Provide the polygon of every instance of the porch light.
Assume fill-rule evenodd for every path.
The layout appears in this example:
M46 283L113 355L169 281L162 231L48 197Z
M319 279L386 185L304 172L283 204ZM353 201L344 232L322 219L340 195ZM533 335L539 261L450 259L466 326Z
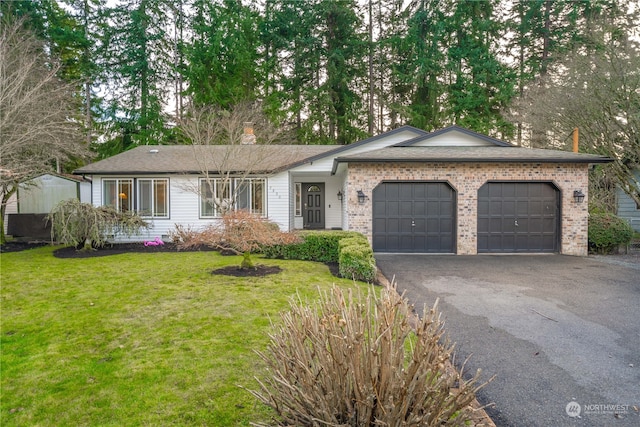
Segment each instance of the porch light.
M338 191L337 195L337 199L342 202L343 200L343 193L340 191Z
M584 201L585 195L581 190L574 190L573 194L574 200L577 203L581 203Z
M368 197L366 196L362 190L358 190L357 193L358 202L361 204L363 204Z

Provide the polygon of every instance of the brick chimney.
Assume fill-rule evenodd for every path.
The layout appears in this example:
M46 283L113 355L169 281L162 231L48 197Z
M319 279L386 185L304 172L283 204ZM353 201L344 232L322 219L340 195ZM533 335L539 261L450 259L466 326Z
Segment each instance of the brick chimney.
M253 124L252 122L244 122L244 132L241 138L241 144L246 145L252 145L256 143L256 137L254 133Z

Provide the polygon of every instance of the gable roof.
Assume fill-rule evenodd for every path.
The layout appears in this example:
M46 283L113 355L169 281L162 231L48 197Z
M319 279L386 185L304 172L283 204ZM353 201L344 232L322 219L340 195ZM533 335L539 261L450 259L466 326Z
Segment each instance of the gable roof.
M403 147L395 146L349 156L335 158L332 173L336 171L338 164L343 163L364 163L397 162L410 163L414 162L449 163L544 163L607 163L613 160L603 156L546 149L534 149L512 146L476 147Z
M494 146L513 146L513 144L482 134L476 132L456 125L452 125L436 131L430 132L410 140L395 144L395 146L404 147L412 146L432 139L448 133L458 132L471 137L482 141Z
M225 171L245 171L250 169L253 173L273 173L305 164L363 146L400 133L406 132L421 137L428 135L428 132L409 126L404 126L348 145L221 145L202 146L180 145L140 146L133 149L82 167L73 172L79 174L96 174L109 175L132 174L154 174L167 173L171 174L200 173L204 170L214 171L220 168L220 162L213 161L208 166L201 162L205 159L226 158L224 167Z
M168 174L199 174L207 170L213 172L222 169L226 172L241 172L250 171L254 174L265 174L279 172L326 158L333 158L332 174L336 173L339 164L361 162L480 162L559 163L605 163L613 160L606 157L545 149L532 149L514 146L506 142L455 125L433 132L427 132L411 126L403 126L382 134L348 145L220 145L202 146L180 145L140 146L128 151L77 169L74 173L83 175ZM458 132L488 144L483 146L451 145L451 140L445 145L419 145L424 142L452 132ZM402 133L405 140L385 147L378 143L385 139ZM367 143L379 148L363 151ZM349 154L344 152L355 149L357 154ZM347 155L338 157L342 152Z
M238 172L250 170L254 173L269 173L285 169L294 165L335 149L337 145L219 145L203 146L181 145L167 145L165 146L140 146L133 149L82 167L73 172L80 174L99 174L103 175L130 174L200 174L204 170L215 171L223 167L225 171Z

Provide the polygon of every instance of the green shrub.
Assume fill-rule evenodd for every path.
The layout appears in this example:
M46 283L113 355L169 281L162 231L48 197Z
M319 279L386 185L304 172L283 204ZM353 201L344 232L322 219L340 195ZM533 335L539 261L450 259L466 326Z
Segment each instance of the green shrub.
M373 282L376 275L376 267L373 252L365 236L356 232L334 231L316 231L299 233L303 242L288 244L272 245L262 248L266 257L273 258L304 260L332 263L339 262L339 272L342 277L363 281Z
M301 301L291 303L290 311L282 314L265 353L258 352L268 369L258 391L251 391L260 401L274 409L280 418L275 422L281 426L457 426L469 425L471 413L470 405L478 389L479 372L469 381L453 369L444 370L454 349L444 337L443 325L436 305L429 311L425 306L423 319L413 317L412 306L393 289L383 289L379 298L371 289L366 298L334 288L328 293L321 293L317 307Z
M339 241L347 237L351 237L359 233L344 231L310 231L308 232L301 232L300 235L302 242L293 244L285 244L271 245L263 247L263 252L266 257L271 258L291 259L300 260L308 260L320 262L338 262L339 255L338 250Z
M589 247L591 251L599 253L609 253L617 249L619 245L628 244L631 240L633 236L633 230L628 222L610 213L602 211L592 211L589 216L588 231L588 235Z
M355 238L351 239L343 239L347 241L344 245L340 241L339 266L339 272L342 277L349 278L356 280L365 281L371 283L375 280L376 274L376 267L372 249L366 239L360 239Z

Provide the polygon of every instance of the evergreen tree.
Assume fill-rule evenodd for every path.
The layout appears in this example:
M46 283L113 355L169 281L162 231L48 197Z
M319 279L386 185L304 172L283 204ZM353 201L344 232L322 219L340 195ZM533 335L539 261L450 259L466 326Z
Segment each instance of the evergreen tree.
M229 0L214 1L206 0L196 0L193 4L194 13L190 30L193 40L185 49L186 70L183 77L188 85L187 91L195 106L209 105L227 109L240 102L255 99L259 74L258 67L258 28L259 22L257 12L243 5L239 1Z
M168 101L168 87L171 65L171 45L167 34L169 10L169 0L123 0L118 4L105 10L104 17L105 21L103 47L103 52L105 63L105 78L104 83L108 89L112 125L110 129L112 136L124 138L124 129L130 134L131 146L142 144L158 144L166 138L167 118L163 111ZM119 121L127 124L117 127ZM125 150L131 147L128 145L121 147Z
M324 46L326 53L326 81L320 88L330 102L324 106L327 110L328 130L328 135L339 144L347 144L355 141L364 135L361 130L363 113L362 92L358 86L363 84L365 74L363 56L366 46L362 34L358 32L361 22L355 11L356 4L352 1L342 1L328 0L321 3L321 12Z
M443 79L443 74L446 64L444 48L447 34L444 17L444 11L440 0L422 0L409 6L415 8L409 18L407 35L400 47L405 51L396 67L402 81L410 84L402 91L411 96L408 100L409 114L409 123L421 129L432 130L442 127L446 120L442 104L446 89Z
M503 33L502 28L494 12L498 0L488 0L480 2L456 2L451 16L446 19L449 24L449 39L447 45L447 67L448 75L446 117L454 123L485 134L497 134L503 137L512 135L512 126L501 114L513 96L513 76L509 69L496 58L497 48Z
M367 88L365 63L361 60L367 47L363 32L361 19L356 11L356 3L351 0L315 0L302 3L291 0L274 0L267 3L267 16L264 25L263 36L267 43L269 54L266 58L266 70L268 78L269 98L282 106L289 120L296 129L300 140L307 143L350 143L366 135L362 130L367 115L363 103L363 95Z

